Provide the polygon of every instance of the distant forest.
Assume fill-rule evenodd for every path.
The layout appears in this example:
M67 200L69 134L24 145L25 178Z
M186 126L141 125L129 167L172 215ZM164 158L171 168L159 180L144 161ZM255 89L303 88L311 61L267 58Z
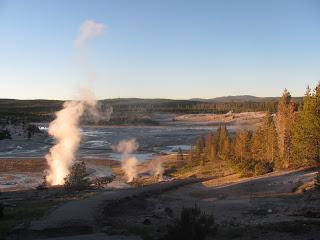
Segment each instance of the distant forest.
M262 98L244 95L246 96L233 96L210 99L175 100L165 99L145 99L131 98L107 99L99 101L99 107L104 108L112 106L114 114L144 114L160 112L161 113L175 113L188 114L195 113L226 113L230 111L234 112L257 111L267 111L273 113L277 111L279 97ZM4 99L0 99L0 119L9 119L11 122L23 120L27 122L42 122L51 121L54 117L54 113L62 108L63 101L59 100L26 100ZM303 99L301 96L297 98L292 98L297 108L301 105Z

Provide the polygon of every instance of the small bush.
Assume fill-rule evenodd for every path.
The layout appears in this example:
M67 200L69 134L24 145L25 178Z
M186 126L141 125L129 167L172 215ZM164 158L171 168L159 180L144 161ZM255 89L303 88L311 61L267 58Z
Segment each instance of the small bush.
M259 161L250 159L246 159L238 163L233 163L233 165L237 171L241 174L242 177L249 177L262 175L273 171L273 164L268 162L263 161Z
M88 175L86 171L86 166L84 162L83 161L81 162L75 163L72 167L70 172L65 179L65 183L64 186L66 190L82 190L88 188L89 184L89 182L86 178Z
M103 184L107 184L111 182L115 179L115 176L113 175L109 176L95 178L91 183L96 187L99 188L101 188Z
M173 225L168 226L168 230L164 238L166 240L203 240L209 235L214 236L217 230L217 226L214 221L213 215L207 215L201 212L197 206L193 208L184 208L181 212L180 218L176 220Z
M256 165L255 166L254 171L256 176L265 174L269 173L273 171L273 165L270 163L262 161L257 161Z
M35 125L29 124L27 127L27 135L29 140L33 135L37 133L41 133L41 130Z
M246 159L237 164L235 164L236 168L240 173L242 177L250 177L254 175L255 167L256 162L252 160L248 159Z

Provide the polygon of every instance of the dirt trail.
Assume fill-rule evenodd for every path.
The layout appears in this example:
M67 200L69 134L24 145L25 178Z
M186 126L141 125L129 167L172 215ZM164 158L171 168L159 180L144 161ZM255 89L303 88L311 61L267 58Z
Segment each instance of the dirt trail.
M199 179L191 178L193 179L179 180L168 182L164 182L156 184L138 188L125 189L121 190L107 191L99 193L94 196L85 199L68 202L55 209L39 220L32 222L27 232L38 233L35 235L46 235L48 232L50 236L52 232L57 230L61 231L61 236L63 236L63 231L68 232L68 234L75 234L99 232L96 221L97 217L102 210L101 206L106 204L115 200L119 201L119 200L136 196L141 196L144 194L148 195L153 194L159 194L164 192L184 185L203 181L204 179Z

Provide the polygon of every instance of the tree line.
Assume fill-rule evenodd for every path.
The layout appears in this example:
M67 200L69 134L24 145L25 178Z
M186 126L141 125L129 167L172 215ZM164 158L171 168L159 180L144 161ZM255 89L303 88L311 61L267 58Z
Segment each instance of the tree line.
M272 113L268 110L262 124L254 130L240 129L233 134L229 132L226 126L221 126L214 132L210 132L206 137L202 136L198 138L188 153L187 165L190 167L201 166L211 166L216 169L220 166L224 166L242 174L244 176L248 176L259 175L281 169L290 169L308 166L313 166L320 162L320 81L317 86L312 90L308 87L304 96L303 101L299 106L294 102L290 93L285 89L277 105L277 111Z
M269 111L273 112L277 110L277 101L272 100L257 102L252 101L236 102L204 102L186 101L188 100L176 102L177 101L171 101L164 103L159 103L155 104L151 103L137 103L133 105L124 103L122 104L112 104L114 112L127 112L150 113L156 112L175 113L189 114L204 113L210 113L223 114L231 111L237 113L241 112L254 111ZM297 107L301 101L299 97L294 101L298 103Z
M117 99L99 100L99 106L103 108L108 107L113 107L114 113L155 113L155 112L188 114L197 113L216 113L218 114L230 112L261 111L268 111L275 112L277 109L277 98L258 98L255 100L243 100L233 101L229 100L222 102L207 100L181 100L159 99ZM39 122L45 122L54 119L54 112L59 111L62 107L64 101L52 100L26 100L0 99L0 120L10 119L10 121L20 120ZM302 99L298 97L293 99L298 109Z

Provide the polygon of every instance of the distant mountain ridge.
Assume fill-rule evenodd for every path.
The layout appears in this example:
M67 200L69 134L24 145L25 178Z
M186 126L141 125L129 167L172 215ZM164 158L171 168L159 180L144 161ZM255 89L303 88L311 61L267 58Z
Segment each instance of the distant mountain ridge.
M274 101L278 101L279 99L279 97L260 97L249 95L236 95L232 96L225 96L207 99L197 98L193 98L189 100L203 102L221 102L219 103L228 102L255 102Z

